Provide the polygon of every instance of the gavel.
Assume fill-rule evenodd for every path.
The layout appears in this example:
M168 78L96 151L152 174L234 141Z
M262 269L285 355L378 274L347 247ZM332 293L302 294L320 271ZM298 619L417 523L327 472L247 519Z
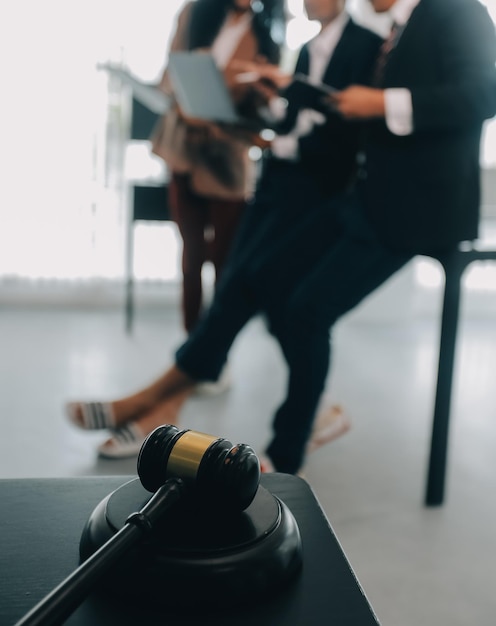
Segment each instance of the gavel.
M146 438L139 453L137 467L140 480L144 488L154 494L140 510L129 515L123 527L23 617L15 626L47 626L59 624L69 617L91 591L97 581L125 554L150 534L167 511L183 498L190 497L198 501L223 506L233 511L244 511L256 496L260 478L260 466L258 458L252 448L245 444L234 445L225 439L190 430L179 430L176 426L166 425L157 428Z

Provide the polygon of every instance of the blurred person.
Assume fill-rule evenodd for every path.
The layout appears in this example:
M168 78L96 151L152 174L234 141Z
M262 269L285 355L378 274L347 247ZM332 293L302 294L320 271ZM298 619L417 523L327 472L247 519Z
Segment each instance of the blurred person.
M245 207L245 202L252 192L255 174L254 164L249 160L250 137L232 133L225 128L211 123L198 123L183 116L175 104L172 109L161 118L152 136L152 151L166 162L170 173L168 188L168 200L173 220L177 223L183 244L182 259L182 299L183 325L188 334L194 329L202 313L203 304L202 267L207 260L212 262L218 280ZM255 119L261 102L260 95L249 86L236 82L235 62L263 60L275 64L279 63L280 49L273 36L274 32L284 33L283 0L196 0L186 4L178 17L176 30L169 51L202 51L210 53L223 73L233 100L240 114ZM159 88L174 97L166 67Z
M70 403L72 421L84 428L112 428L113 436L98 449L103 456L118 457L136 454L145 436L160 424L177 422L179 409L199 381L215 380L224 365L232 342L249 319L260 312L266 316L272 334L280 340L286 297L278 290L275 298L269 293L259 300L247 278L253 264L260 264L284 239L286 231L290 231L315 211L327 210L328 200L350 188L353 184L363 128L361 124L347 122L333 111L322 112L296 107L290 98L281 120L275 128L278 132L265 159L260 183L253 201L248 204L243 221L211 306L176 354L175 364L153 384L133 395L114 402ZM321 22L322 32L300 50L294 74L304 74L312 84L322 83L341 90L349 85L368 83L381 42L378 36L356 24L345 10L345 0L304 0L308 18ZM311 450L337 437L349 428L349 420L340 407L333 406L323 412L309 444ZM292 79L273 66L238 62L237 68L251 71L264 79L257 87L268 97L277 93L275 86L285 87ZM328 240L339 235L338 221L325 233ZM275 114L279 101L273 97L269 105ZM300 442L303 448L307 445L310 433L305 433ZM274 281L282 280L286 270L280 267L281 276L273 276ZM303 243L310 249L314 247L314 241L310 238ZM271 468L271 459L265 458L264 469ZM289 284L286 294L290 294L293 285ZM285 465L276 468L288 472ZM281 343L285 357L285 344Z
M274 436L266 452L275 466L294 473L300 466L305 453L302 443L311 431L314 410L330 371L330 331L337 321L418 254L440 258L456 252L460 242L475 239L479 231L480 175L479 155L482 124L496 114L496 41L494 24L479 0L369 0L377 12L389 11L393 22L392 32L379 52L371 87L353 85L328 97L331 105L347 120L367 121L363 164L354 190L330 201L328 211L315 212L271 250L272 257L251 265L251 284L258 300L285 292L285 283L296 285L286 304L279 338L290 368L289 392L274 421ZM336 213L342 230L337 239L328 235L335 229ZM304 243L312 240L312 249Z

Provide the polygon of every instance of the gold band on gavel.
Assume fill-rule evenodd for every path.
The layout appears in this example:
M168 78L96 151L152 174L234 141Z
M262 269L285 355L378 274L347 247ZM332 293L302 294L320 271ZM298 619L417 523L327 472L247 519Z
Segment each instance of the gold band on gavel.
M167 465L167 477L172 476L180 476L185 479L195 480L199 466L204 454L211 444L220 438L194 431L187 431L177 441L171 451Z

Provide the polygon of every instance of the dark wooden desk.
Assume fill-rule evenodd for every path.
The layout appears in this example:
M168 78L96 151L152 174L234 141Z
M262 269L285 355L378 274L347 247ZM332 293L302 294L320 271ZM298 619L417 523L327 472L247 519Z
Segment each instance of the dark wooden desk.
M130 478L113 476L63 479L36 479L0 480L0 498L2 514L0 520L0 625L11 626L77 567L80 534L87 519L99 501ZM237 614L227 610L225 614L201 618L201 626L324 626L377 626L378 622L316 498L306 482L294 476L275 474L262 476L263 485L287 504L296 518L302 537L304 563L301 575L291 586L268 602L261 603L255 598L251 609ZM151 613L145 615L123 604L117 605L106 598L93 594L76 611L66 623L75 626L140 626L144 625L199 626L198 616L193 617ZM173 602L164 588L164 603Z

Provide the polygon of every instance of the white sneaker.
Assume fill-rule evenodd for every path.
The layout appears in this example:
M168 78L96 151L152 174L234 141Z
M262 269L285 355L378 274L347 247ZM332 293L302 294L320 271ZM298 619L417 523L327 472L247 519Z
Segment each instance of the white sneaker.
M340 405L334 405L323 410L319 414L316 419L312 434L307 446L307 453L310 453L343 435L351 429L351 419Z
M271 461L267 456L263 455L259 455L260 469L260 470L262 474L269 473L273 473L276 471Z
M228 391L231 386L231 377L229 368L228 368L227 363L222 370L217 381L200 382L195 386L193 394L196 395L205 395L210 396L219 395Z

